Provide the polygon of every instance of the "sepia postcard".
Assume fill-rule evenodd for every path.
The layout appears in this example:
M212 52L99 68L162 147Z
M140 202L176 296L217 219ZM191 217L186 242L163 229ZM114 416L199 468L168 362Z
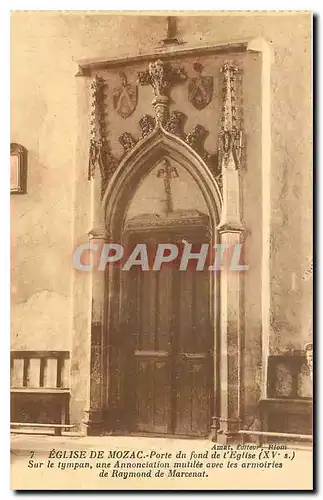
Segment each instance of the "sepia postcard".
M313 355L312 44L312 13L304 11L243 12L12 11L11 16L11 142L10 153L11 225L11 489L19 490L313 490Z

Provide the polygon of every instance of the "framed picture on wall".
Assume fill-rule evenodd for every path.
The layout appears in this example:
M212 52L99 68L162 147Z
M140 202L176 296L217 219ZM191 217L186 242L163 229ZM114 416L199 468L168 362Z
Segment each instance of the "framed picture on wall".
M11 194L22 194L26 193L27 183L27 151L22 145L15 143L11 143L10 148L10 190Z

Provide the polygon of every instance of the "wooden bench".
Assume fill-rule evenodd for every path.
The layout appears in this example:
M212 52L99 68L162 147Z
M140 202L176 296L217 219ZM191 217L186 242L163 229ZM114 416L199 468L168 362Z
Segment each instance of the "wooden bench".
M30 423L25 423L11 422L11 428L15 430L16 433L21 433L21 429L23 432L26 428L30 428L39 429L40 433L43 434L43 432L40 432L48 429L54 429L54 434L60 436L62 431L65 430L69 430L75 427L75 425L71 424L68 425L64 424L52 424Z
M27 427L43 430L53 428L56 435L60 435L62 430L74 427L69 420L69 402L70 398L69 379L69 351L11 351L11 427L17 432Z

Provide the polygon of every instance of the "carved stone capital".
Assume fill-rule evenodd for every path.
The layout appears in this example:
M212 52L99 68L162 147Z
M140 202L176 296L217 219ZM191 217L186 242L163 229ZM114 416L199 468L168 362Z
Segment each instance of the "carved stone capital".
M229 221L231 222L220 223L217 227L218 234L234 233L243 234L245 230L243 226L240 221L233 222Z
M106 229L105 226L102 225L92 229L88 232L88 237L89 241L94 240L100 240L109 241L111 238L111 236Z

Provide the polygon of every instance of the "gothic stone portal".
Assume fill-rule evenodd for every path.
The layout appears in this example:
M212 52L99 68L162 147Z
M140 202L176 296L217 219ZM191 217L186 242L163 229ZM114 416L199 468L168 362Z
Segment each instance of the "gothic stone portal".
M116 407L115 417L111 423L112 429L121 431L189 436L207 436L210 432L213 403L213 335L210 310L210 274L206 265L203 271L196 271L197 260L192 260L185 271L179 271L179 259L171 264L163 264L160 271L143 271L140 266L133 266L129 272L121 271L120 286L120 321L113 342L114 357L110 371L111 383L110 387ZM192 243L192 251L198 251L203 243L210 243L210 232L208 211L202 195L190 175L178 163L164 158L150 172L140 184L129 206L122 236L123 245L130 252L138 242L147 244L149 259L154 257L158 243L172 243L178 245L180 255L182 240ZM150 214L142 213L149 207Z

